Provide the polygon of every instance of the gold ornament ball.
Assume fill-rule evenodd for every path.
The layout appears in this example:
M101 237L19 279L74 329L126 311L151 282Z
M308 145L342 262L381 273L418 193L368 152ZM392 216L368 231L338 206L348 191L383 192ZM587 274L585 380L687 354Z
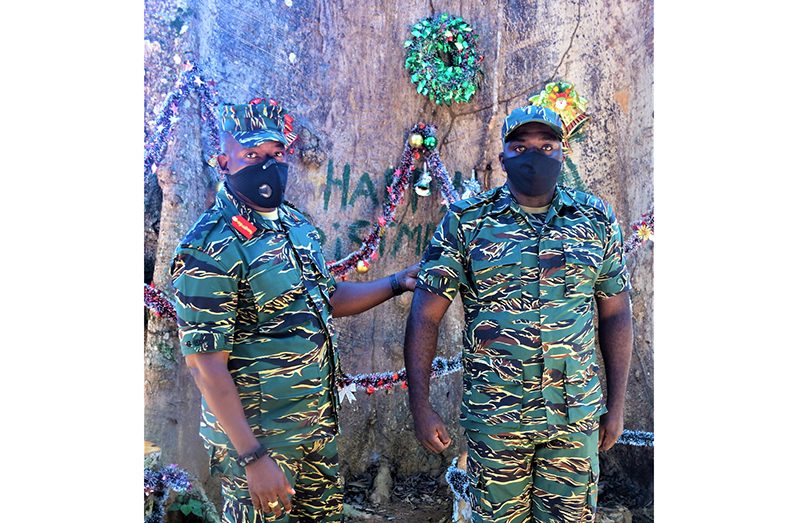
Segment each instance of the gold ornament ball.
M408 141L411 147L415 148L419 148L423 145L424 139L422 135L414 133L415 134L411 134Z
M362 260L358 260L356 267L356 271L361 274L368 272L369 268L368 263Z

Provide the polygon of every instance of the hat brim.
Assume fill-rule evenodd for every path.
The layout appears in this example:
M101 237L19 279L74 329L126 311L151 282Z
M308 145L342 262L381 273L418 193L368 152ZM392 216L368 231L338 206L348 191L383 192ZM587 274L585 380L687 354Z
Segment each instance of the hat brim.
M236 141L240 144L246 147L254 147L266 141L276 141L281 143L286 146L289 144L288 138L284 134L277 131L269 130L245 131L231 133Z
M550 128L555 134L559 140L563 140L563 130L551 122L542 118L531 116L527 119L520 119L517 124L513 128L508 130L503 137L503 141L506 143L508 135L509 136L523 125L530 123L540 123L544 124Z

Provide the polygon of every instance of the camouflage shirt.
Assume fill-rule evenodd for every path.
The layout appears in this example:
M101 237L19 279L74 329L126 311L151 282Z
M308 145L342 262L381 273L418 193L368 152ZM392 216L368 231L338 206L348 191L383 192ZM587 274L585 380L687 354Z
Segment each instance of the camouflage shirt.
M489 433L552 430L606 412L595 355L594 298L607 298L630 288L625 264L620 230L611 207L595 196L557 186L550 208L542 222L523 212L505 184L470 199L453 203L432 238L422 260L417 287L452 300L460 290L464 307L466 328L463 341L464 389L460 420L465 428Z
M334 392L334 377L339 370L334 334L331 330L331 297L336 285L326 266L319 243L319 233L294 207L284 204L277 208L278 221L268 220L238 202L224 187L217 195L215 204L202 215L179 244L172 267L181 349L184 355L217 351L229 351L228 368L237 387L246 418L256 437L267 447L291 446L301 441L327 437L337 432L337 398ZM200 434L209 444L234 449L203 398Z

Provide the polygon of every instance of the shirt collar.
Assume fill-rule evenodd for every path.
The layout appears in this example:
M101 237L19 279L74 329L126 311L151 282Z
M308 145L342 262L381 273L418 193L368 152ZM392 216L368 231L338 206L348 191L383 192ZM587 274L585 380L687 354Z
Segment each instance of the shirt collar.
M278 225L262 216L239 200L228 186L225 181L216 196L216 204L222 211L228 222L232 222L234 217L239 216L254 226L257 232L262 229L275 231L280 229ZM277 207L278 216L278 220L282 221L287 215L283 205Z
M557 184L546 218L547 223L554 215L559 215L565 207L571 207L575 208L575 202L571 195L561 186ZM520 215L524 215L515 197L513 196L506 183L499 189L497 200L494 208L496 212L502 212L508 209Z

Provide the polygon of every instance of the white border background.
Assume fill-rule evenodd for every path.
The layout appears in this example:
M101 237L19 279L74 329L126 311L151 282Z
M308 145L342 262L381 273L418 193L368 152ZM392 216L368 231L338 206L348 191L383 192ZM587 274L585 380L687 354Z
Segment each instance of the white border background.
M798 323L795 246L796 151L795 4L770 0L743 3L660 0L655 7L655 200L657 219L655 258L656 518L660 523L722 521L784 521L794 516L795 436L797 345L790 329ZM4 173L6 177L3 263L4 320L2 380L4 470L3 507L16 521L79 517L81 521L141 521L141 453L143 430L142 307L141 288L142 258L143 3L86 1L21 3L2 6Z

